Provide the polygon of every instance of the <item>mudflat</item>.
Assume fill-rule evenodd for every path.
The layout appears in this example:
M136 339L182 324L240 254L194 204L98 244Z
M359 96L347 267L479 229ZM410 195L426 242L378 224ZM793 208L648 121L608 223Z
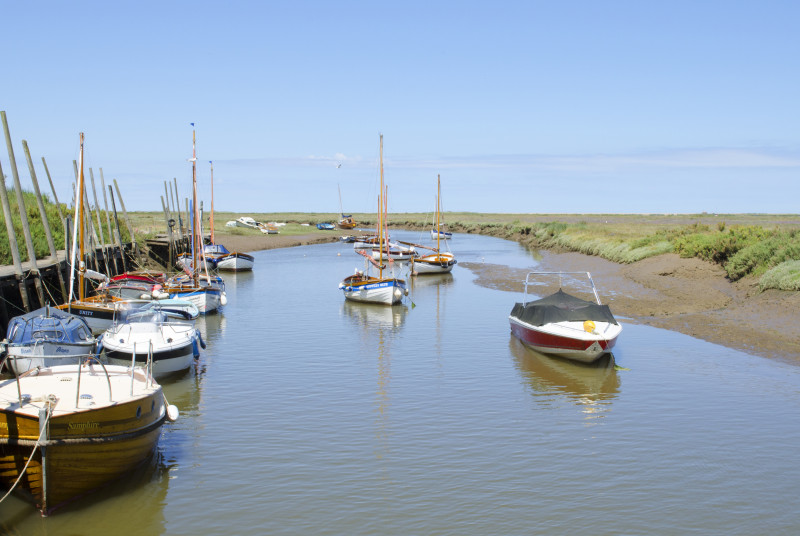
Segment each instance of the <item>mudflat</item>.
M797 313L800 308L800 293L774 290L760 292L754 279L730 282L722 268L696 258L682 258L676 254L665 254L629 264L617 264L601 258L577 253L560 253L540 251L541 259L537 271L587 271L591 273L601 299L622 322L638 323L679 332L704 340L757 355L800 364L800 323ZM459 263L477 275L477 283L486 287L522 293L527 270L482 263ZM545 294L556 289L546 287L535 292Z
M722 268L696 258L682 258L676 254L665 254L629 264L617 264L598 257L574 253L561 253L541 250L538 270L555 271L589 271L594 278L601 299L623 323L644 324L679 332L704 340L757 355L800 364L800 292L769 290L761 293L752 277L731 283ZM338 232L322 237L318 232L305 235L225 235L218 240L230 250L243 252L330 242L338 240ZM529 270L488 263L462 262L458 264L477 275L477 284L491 288L522 293L525 276ZM537 293L557 290L542 288Z

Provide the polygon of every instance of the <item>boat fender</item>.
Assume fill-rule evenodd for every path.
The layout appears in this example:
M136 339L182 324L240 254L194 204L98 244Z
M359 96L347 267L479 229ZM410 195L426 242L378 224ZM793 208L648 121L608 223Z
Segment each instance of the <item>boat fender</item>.
M588 333L594 333L596 327L595 323L591 320L585 320L583 324L584 331Z
M179 411L177 407L174 405L168 405L167 408L167 415L168 419L172 422L174 422L178 419L179 415Z
M105 334L102 334L97 338L96 345L95 359L99 359L100 355L102 352L104 348L103 343L103 335Z
M223 306L227 304L227 300L226 293L223 292L221 295L220 302Z
M196 335L196 339L199 340L200 346L204 349L206 349L206 343L205 343L199 330L196 329L195 331Z

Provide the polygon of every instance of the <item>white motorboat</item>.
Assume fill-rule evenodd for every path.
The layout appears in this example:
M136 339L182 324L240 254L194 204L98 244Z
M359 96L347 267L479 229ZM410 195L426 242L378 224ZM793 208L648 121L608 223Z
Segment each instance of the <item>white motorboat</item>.
M120 315L121 320L105 332L99 340L97 352L104 351L109 363L115 365L142 366L150 362L152 369L152 375L156 378L188 369L199 355L199 347L206 347L198 331L191 322L181 322L170 319L155 303L153 307L132 309Z
M524 301L515 304L509 316L509 320L512 333L526 345L539 352L567 358L586 363L590 363L612 350L622 329L612 314L608 305L601 304L596 288L589 272L531 272L526 275ZM561 281L557 292L538 300L527 302L527 293L531 275L558 275L560 280L566 275L580 275L588 276L595 299L594 303L566 293L561 288Z

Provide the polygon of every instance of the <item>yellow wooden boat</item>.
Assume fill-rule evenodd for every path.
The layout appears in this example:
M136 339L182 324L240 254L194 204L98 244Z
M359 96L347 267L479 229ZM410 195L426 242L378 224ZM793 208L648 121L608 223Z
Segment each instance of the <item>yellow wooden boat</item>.
M148 368L104 365L90 359L82 363L34 369L18 377L0 381L0 482L6 487L27 496L45 516L59 507L107 484L132 471L149 458L156 447L162 425L167 417L177 418L177 409L171 406L167 409L161 386L153 380Z

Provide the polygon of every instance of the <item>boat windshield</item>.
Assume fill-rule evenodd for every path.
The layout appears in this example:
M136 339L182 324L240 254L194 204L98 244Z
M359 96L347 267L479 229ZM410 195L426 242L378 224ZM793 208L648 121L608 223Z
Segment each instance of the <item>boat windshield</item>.
M204 246L204 252L207 254L226 254L230 253L224 245L218 244L210 244Z

